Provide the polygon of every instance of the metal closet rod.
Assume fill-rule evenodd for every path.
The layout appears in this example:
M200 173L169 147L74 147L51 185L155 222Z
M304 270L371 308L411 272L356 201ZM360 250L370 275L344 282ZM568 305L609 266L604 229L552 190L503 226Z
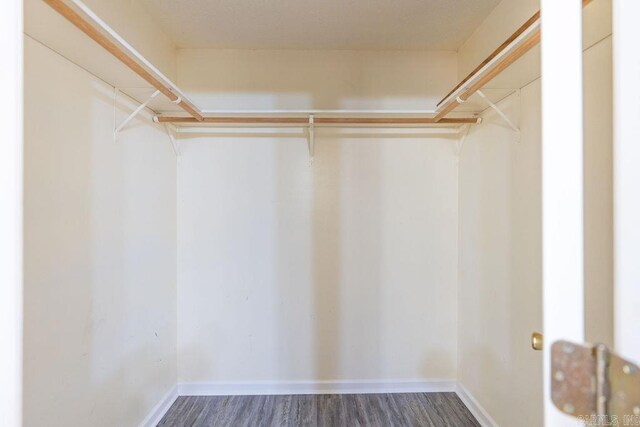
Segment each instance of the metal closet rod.
M256 116L267 115L271 116L274 115L286 116L291 115L302 115L307 116L311 114L324 115L338 115L342 116L353 115L365 116L372 115L378 116L383 115L396 116L405 115L428 116L436 114L436 110L415 109L411 110L383 109L294 109L256 109L250 110L244 109L236 110L206 109L201 112L206 116L212 117L238 115L252 115Z
M541 12L538 11L522 25L518 29L447 94L437 105L438 114L434 117L436 122L442 122L445 116L467 100L480 89L535 46L541 42L540 25ZM499 55L503 54L509 47L515 47L512 51L500 59ZM586 6L593 0L582 0L582 7ZM465 87L465 83L473 82L469 87Z
M421 117L413 118L391 117L313 117L313 123L315 124L374 125L390 124L395 125L417 125L440 124L476 124L480 123L482 119L478 117L444 118L437 121L434 117ZM199 121L191 117L179 117L155 116L154 121L158 123L165 123L192 124L196 123L223 124L273 124L310 125L310 119L306 117L204 117L203 120Z

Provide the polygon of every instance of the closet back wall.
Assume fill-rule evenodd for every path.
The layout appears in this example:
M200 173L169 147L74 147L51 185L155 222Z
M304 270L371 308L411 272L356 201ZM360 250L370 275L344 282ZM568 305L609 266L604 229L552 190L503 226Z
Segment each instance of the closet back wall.
M300 129L245 129L223 129L215 134L192 135L182 141L178 177L178 382L198 385L198 392L247 392L246 383L263 382L257 392L286 391L293 381L374 381L456 379L457 169L454 138L413 129L317 129L314 166L308 164L306 133ZM205 109L297 109L310 108L429 109L456 82L456 53L452 52L243 51L183 50L178 53L178 84Z

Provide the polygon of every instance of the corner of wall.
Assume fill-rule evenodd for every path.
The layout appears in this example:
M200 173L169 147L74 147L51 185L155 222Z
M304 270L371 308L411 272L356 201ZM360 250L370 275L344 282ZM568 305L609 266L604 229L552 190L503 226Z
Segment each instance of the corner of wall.
M159 401L157 405L153 407L149 413L139 425L139 427L156 427L173 404L179 396L178 393L178 388L177 384L170 388L163 398Z
M498 427L497 423L479 402L459 380L456 387L456 393L478 422L483 427Z

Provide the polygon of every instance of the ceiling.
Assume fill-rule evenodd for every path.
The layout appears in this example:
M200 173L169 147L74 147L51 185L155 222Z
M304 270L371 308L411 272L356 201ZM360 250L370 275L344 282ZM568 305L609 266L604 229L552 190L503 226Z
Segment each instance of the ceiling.
M144 0L139 0L179 48L279 49L407 49L456 50L501 0Z

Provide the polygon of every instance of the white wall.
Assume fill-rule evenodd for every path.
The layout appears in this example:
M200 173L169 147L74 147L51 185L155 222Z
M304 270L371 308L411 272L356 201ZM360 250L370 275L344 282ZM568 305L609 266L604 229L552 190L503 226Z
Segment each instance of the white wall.
M176 382L176 162L165 133L136 119L114 143L114 101L112 88L27 36L25 50L25 164L24 273L25 277L24 350L24 424L30 426L109 426L138 424ZM132 105L119 102L116 114L120 121L129 113Z
M456 82L457 56L455 52L395 51L364 51L216 50L184 49L178 51L178 84L203 109L239 110L256 109L411 109L428 110L434 108L436 103Z
M460 161L460 253L458 341L459 348L458 379L479 401L500 426L520 426L542 425L542 353L531 350L530 339L532 331L542 331L541 258L540 91L540 81L536 81L522 89L520 98L514 95L500 105L513 118L517 117L519 104L521 139L493 113L488 114L481 127L473 128L465 142Z
M201 382L432 379L455 379L456 369L457 171L453 139L428 137L419 131L346 130L326 129L317 131L315 165L308 167L306 136L298 129L245 131L223 130L217 135L198 135L183 141L178 177L179 283L178 318L179 382ZM179 56L179 83L198 103L209 108L375 108L396 106L425 108L455 82L455 54L408 52L251 52L247 51L182 51Z
M499 426L521 426L542 425L542 353L533 351L529 345L532 331L542 331L541 163L540 140L541 135L540 108L539 51L535 49L499 77L496 87L517 88L535 78L532 83L522 87L520 95L514 95L500 103L500 107L522 128L519 138L494 112L488 112L482 125L472 128L463 148L460 161L459 258L458 380L477 399ZM540 8L538 0L503 0L459 50L459 78L464 77L469 72Z

